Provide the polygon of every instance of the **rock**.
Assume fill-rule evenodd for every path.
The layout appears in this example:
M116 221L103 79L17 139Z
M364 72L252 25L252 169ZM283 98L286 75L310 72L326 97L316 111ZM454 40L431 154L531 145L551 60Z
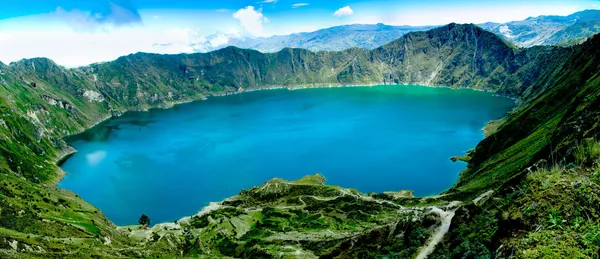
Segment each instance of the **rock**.
M17 250L18 248L18 241L16 240L11 240L13 241L9 241L8 243L11 247L12 248L14 249L12 250Z
M105 100L101 93L91 90L85 90L85 93L84 91L83 96L89 99L89 101L92 101L101 102Z

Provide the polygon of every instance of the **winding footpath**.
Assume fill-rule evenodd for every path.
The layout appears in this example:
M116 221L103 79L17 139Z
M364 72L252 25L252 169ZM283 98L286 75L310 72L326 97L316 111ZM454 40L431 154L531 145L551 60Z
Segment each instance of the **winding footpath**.
M416 259L424 259L428 257L433 251L435 247L443 238L448 231L450 227L451 221L455 214L456 208L446 211L443 210L437 207L432 207L430 213L435 213L439 215L441 220L441 225L437 228L435 232L429 240L426 246L422 247Z

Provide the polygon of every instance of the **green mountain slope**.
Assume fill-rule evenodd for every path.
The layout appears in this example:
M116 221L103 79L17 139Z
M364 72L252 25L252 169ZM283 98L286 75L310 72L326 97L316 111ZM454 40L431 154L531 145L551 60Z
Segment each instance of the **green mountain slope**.
M432 255L442 257L508 255L514 250L535 255L554 253L567 246L572 250L564 256L596 256L600 244L584 234L595 228L598 217L594 209L598 183L593 173L598 167L593 138L597 138L598 112L599 35L580 45L568 48L544 46L521 49L476 26L451 24L430 31L410 33L384 46L371 50L354 48L338 52L313 52L301 49L284 49L276 53L267 53L230 47L213 52L181 55L133 54L113 61L67 70L46 59L31 59L0 66L0 214L0 257L7 257L173 257L177 255L195 256L268 257L275 255L294 257L367 257L376 256L407 257ZM412 83L481 89L520 99L521 106L497 123L489 136L468 154L469 165L455 186L438 197L414 198L408 193L362 194L354 190L325 185L319 175L295 181L273 180L203 210L198 215L148 229L137 227L116 228L97 210L70 192L52 187L62 174L54 162L71 151L61 137L81 131L104 119L127 111L169 106L214 95L231 94L247 90L277 87L306 87L359 84L407 84ZM532 236L545 240L542 235L560 234L563 239L545 244L531 241ZM563 204L566 193L578 201L579 207ZM571 224L579 217L578 229L561 221L559 229L555 216ZM568 243L579 238L589 243ZM520 209L532 207L526 215Z
M576 49L564 66L556 68L546 80L539 82L552 86L508 116L496 132L478 145L469 164L469 168L461 174L461 179L449 192L461 191L474 192L478 190L497 189L488 202L479 206L466 206L457 212L456 222L451 229L446 241L438 251L438 256L457 256L467 254L478 254L482 256L534 258L559 257L564 258L597 258L600 241L598 205L600 189L600 143L598 139L600 131L600 49L600 36L596 35Z

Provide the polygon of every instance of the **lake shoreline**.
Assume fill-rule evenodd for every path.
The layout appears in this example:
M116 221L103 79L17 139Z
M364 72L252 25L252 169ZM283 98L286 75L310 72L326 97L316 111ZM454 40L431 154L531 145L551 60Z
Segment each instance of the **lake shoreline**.
M191 101L192 102L196 101L199 102L208 99L212 97L224 96L248 92L271 90L281 89L283 90L299 90L313 88L329 88L352 87L360 87L366 90L354 91L349 91L356 94L360 101L360 94L363 91L371 92L371 90L367 90L367 88L377 86L381 90L374 91L380 94L388 97L393 104L395 99L393 95L390 95L385 94L389 91L394 94L397 90L384 90L386 85L375 84L370 85L346 85L338 86L334 85L330 86L329 85L316 87L315 86L309 87L276 87L274 86L261 88L245 89L239 91L235 93L228 92L224 92L216 93L205 98L201 98ZM433 92L425 89L426 87L433 88L448 88L452 90L459 90L464 89L473 90L468 88L464 88L456 89L448 87L435 87L418 85L414 85L416 90L409 90L412 88L405 88L401 87L389 89L406 89L404 90L398 90L401 92L408 91L412 92L413 91L421 92L422 91L434 93L438 93L437 91ZM142 109L132 110L132 112L137 111L162 110L172 107L179 104L189 103L190 101L182 101L175 104L149 108L150 109ZM320 98L328 98L332 97L335 98L337 92L327 91L323 91L311 92L316 96L323 96L325 93L325 97ZM281 95L284 96L292 94L290 93L286 94L287 91L281 92L276 92L266 95L271 96L277 96ZM95 124L96 125L100 124L101 122L113 117L118 118L126 113L119 114L115 113L115 116L109 116L103 120ZM480 96L479 94L465 92L466 96ZM395 190L393 186L384 187L380 190L388 190L392 189ZM75 168L65 167L65 171L73 170L73 172L77 172ZM436 94L441 101L446 97L444 95ZM243 102L244 98L240 99L236 98L230 100L239 100L237 102ZM68 157L69 154L73 154L74 150L70 150L73 152L66 153L64 157ZM452 94L449 96L463 96L463 94ZM212 200L213 202L221 199L207 199L207 201ZM77 191L77 188L73 189L67 187L68 190L73 190ZM441 93L452 93L449 91L442 91ZM511 101L505 99L504 101L500 101L506 103ZM486 98L490 98L495 99L488 94ZM199 110L203 109L204 106L196 108ZM398 186L404 188L410 189L413 187L406 187ZM350 185L346 184L345 186L355 186L350 183ZM429 195L434 193L429 193L427 194L423 193L423 195ZM393 86L406 86L404 85L390 85ZM450 106L454 107L457 105L452 105ZM185 111L189 108L184 108ZM78 132L85 132L85 130L81 130L83 131ZM87 152L82 149L82 152ZM480 95L485 97L486 95ZM405 103L402 100L401 103ZM441 193L444 190L440 190ZM197 107L195 106L189 106L192 107ZM421 90L417 89L421 88ZM485 118L482 119L486 120Z

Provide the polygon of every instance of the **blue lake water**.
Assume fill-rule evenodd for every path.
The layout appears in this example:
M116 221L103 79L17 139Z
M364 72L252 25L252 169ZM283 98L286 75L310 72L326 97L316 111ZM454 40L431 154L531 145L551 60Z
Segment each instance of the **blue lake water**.
M59 186L73 191L104 212L106 216L118 225L135 224L142 213L149 215L153 223L172 221L195 213L212 201L219 201L276 177L293 180L309 174L322 173L330 184L355 188L363 192L378 192L410 189L418 196L437 194L451 187L465 167L465 163L453 163L448 159L475 147L483 137L482 128L489 120L500 118L514 106L514 101L484 92L415 86L378 86L367 87L256 91L237 95L211 98L205 101L179 105L169 109L144 112L130 112L120 117L108 120L85 132L69 139L69 144L79 150L61 166L68 174Z

